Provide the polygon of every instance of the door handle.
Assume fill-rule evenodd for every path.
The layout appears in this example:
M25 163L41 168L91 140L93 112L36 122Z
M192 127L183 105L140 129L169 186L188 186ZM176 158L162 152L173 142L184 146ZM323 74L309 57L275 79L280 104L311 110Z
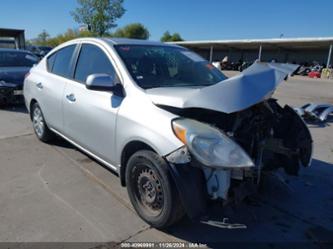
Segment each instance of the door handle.
M66 95L66 98L71 102L75 102L76 100L75 96L72 92L71 94Z
M40 82L36 84L36 87L39 89L43 89L43 84Z

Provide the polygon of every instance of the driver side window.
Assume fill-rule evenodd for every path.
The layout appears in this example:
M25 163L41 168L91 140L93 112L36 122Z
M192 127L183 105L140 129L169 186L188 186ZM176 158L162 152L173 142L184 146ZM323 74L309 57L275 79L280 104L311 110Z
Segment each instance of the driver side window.
M90 44L82 44L80 52L75 71L74 78L77 81L84 83L89 75L94 74L100 73L107 74L111 76L115 76L116 74L114 68L109 59L104 52L98 47L94 45Z

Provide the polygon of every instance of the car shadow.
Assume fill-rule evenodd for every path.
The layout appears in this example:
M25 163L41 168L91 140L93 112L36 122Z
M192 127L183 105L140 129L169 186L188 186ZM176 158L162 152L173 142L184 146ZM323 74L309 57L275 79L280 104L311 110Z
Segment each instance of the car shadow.
M24 105L22 104L16 104L14 105L8 105L0 107L0 112L1 110L4 111L11 112L22 113L27 114L28 112L28 111Z
M211 248L306 248L319 248L316 239L309 235L310 229L320 227L333 232L333 163L314 159L310 167L301 169L298 176L288 176L281 170L275 174L267 175L257 193L240 203L235 203L224 206L220 203L210 203L210 207L205 221L209 220L212 222L193 221L185 217L177 224L161 231L182 240L197 244L192 246L200 246L199 242ZM78 150L62 138L57 138L50 145L71 149ZM105 168L115 176L114 172L87 155L93 161ZM333 243L332 235L330 243ZM221 222L219 224L213 221Z
M277 174L267 176L264 182L256 195L246 199L242 203L229 205L224 207L217 205L212 206L209 215L211 220L217 220L221 222L225 219L222 227L215 227L213 222L209 225L197 221L195 222L185 219L179 224L163 231L183 240L195 243L203 243L212 248L222 248L222 246L230 248L318 248L314 242L316 239L309 236L309 229L320 227L333 232L333 164L315 159L312 163L311 167L301 170L300 176L288 176L279 171ZM333 243L333 235L330 242Z
M94 162L105 169L109 172L118 177L117 173L115 172L111 169L103 164L102 164L94 158L89 155L83 151L78 148L74 146L70 143L61 137L56 135L55 139L52 140L48 142L48 144L53 146L60 147L66 149L74 150L85 155L88 158L83 159L79 159L81 160L77 162L79 163L92 161Z
M75 146L74 146L70 143L64 139L59 136L56 135L56 137L47 143L50 145L54 146L68 149L77 150Z

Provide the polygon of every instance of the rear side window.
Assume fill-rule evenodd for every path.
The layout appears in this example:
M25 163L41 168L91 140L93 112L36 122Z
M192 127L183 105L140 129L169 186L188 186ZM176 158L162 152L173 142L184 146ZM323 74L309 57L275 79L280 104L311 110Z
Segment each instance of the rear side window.
M49 72L52 72L53 67L56 56L57 53L55 53L53 54L47 58L47 68Z
M75 72L74 79L80 82L85 82L88 76L92 74L102 73L110 75L115 77L115 71L109 59L103 51L98 47L94 45L88 44L83 44L80 52Z
M74 49L75 51L75 45L70 45L58 51L54 54L49 57L48 60L48 69L53 73L67 78L71 78L71 65Z

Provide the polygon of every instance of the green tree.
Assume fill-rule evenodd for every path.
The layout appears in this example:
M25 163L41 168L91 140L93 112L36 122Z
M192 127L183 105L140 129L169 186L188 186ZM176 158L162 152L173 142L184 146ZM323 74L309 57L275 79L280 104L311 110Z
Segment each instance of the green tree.
M132 23L134 24L125 25L127 26L117 29L112 35L112 37L119 37L137 39L143 39L145 40L149 38L150 34L147 28L143 25L139 23Z
M170 41L172 36L171 35L169 31L166 31L160 39L163 43L164 42Z
M174 33L172 36L171 41L183 41L185 40L181 37L179 33Z
M29 41L31 45L41 45L54 47L66 41L81 37L92 37L96 35L94 34L89 31L82 31L70 29L67 30L67 31L54 37L49 37L48 35L46 39L41 39L41 37L45 37L40 34L38 37Z
M160 40L163 42L178 41L183 41L183 39L180 35L179 33L174 33L171 35L169 31L166 31L163 35Z
M35 40L35 44L37 45L44 46L42 45L47 45L47 42L50 37L49 33L45 30L44 30L39 34L38 34L37 38Z
M119 18L125 13L125 9L123 7L123 0L76 0L80 6L70 13L76 22L87 25L88 31L95 33L101 36L105 35L109 29L116 27L115 21Z

